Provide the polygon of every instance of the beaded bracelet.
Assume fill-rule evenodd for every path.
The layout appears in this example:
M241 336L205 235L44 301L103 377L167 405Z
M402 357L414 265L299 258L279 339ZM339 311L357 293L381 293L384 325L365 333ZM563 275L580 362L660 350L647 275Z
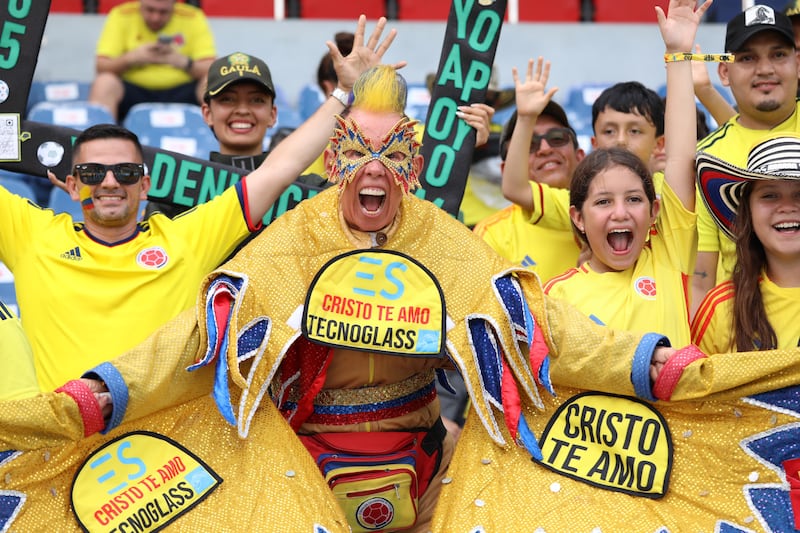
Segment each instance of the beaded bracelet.
M682 52L680 53L664 53L664 59L665 63L668 63L682 61L693 61L720 62L729 63L734 61L734 55L729 53L715 54L700 54L688 52Z

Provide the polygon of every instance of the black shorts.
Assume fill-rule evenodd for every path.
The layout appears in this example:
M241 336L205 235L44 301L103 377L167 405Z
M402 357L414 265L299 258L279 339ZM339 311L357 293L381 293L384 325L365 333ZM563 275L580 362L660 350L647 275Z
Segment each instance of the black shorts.
M124 88L124 95L118 109L118 122L121 124L125 117L132 106L139 103L149 102L172 103L186 103L199 105L197 98L196 91L198 82L196 80L169 89L159 90L150 90L123 80Z

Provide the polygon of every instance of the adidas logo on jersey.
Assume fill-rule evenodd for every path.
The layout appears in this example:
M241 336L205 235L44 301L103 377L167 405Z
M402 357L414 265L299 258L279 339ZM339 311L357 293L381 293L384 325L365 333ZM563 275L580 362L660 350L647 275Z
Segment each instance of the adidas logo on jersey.
M61 254L60 257L65 259L78 261L82 260L80 248L77 246L72 249L66 251Z
M530 256L526 255L521 262L522 266L527 267L531 267L536 265L536 263Z

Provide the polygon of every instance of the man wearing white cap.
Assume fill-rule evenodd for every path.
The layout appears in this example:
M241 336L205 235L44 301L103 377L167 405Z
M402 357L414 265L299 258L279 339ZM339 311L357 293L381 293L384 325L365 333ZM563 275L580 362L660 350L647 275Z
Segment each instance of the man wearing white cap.
M764 5L755 5L733 18L727 25L725 51L735 53L735 60L731 63L720 63L718 70L721 82L732 90L739 113L697 144L699 150L742 168L746 166L749 149L768 134L779 132L800 132L800 122L796 98L800 60L796 54L792 24L787 16ZM694 312L708 290L716 284L730 277L735 261L735 246L732 240L720 231L709 214L704 203L698 202L698 255L692 283L692 307Z

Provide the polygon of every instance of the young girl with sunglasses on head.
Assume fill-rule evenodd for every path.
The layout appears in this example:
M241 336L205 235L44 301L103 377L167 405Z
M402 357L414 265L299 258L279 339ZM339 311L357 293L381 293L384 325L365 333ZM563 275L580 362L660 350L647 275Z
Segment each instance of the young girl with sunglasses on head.
M570 216L573 229L591 252L590 258L580 266L550 280L545 287L545 293L566 300L599 323L634 331L656 331L670 338L675 346L689 343L688 288L696 251L695 189L693 172L696 137L696 118L690 61L671 61L675 52L691 50L697 26L707 5L694 9L695 1L674 0L670 3L668 17L658 8L658 22L666 48L668 98L665 120L666 164L660 198L656 198L656 189L647 165L634 153L620 148L598 149L587 156L576 169L570 189Z
M750 151L747 170L740 169L705 153L699 153L697 162L702 194L716 223L736 242L736 261L731 279L718 285L706 294L692 323L692 341L708 353L786 349L800 346L800 253L800 137L784 135L760 142Z

